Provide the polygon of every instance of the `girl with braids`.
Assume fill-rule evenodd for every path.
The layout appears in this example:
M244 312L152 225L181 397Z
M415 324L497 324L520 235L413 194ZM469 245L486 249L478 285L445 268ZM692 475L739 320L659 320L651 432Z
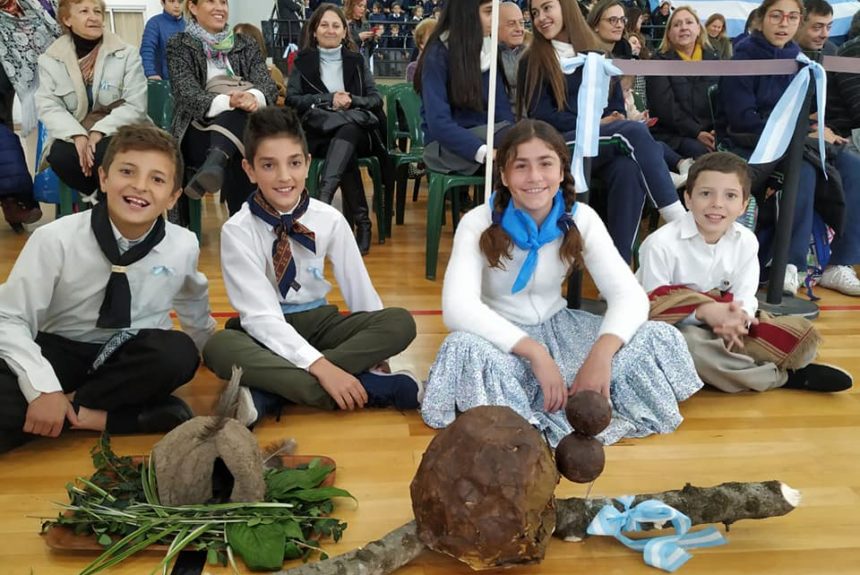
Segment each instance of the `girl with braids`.
M453 422L456 412L482 405L508 405L544 432L553 447L571 430L563 411L567 396L581 390L596 390L613 403L613 421L600 437L605 443L674 430L682 420L677 405L703 386L678 331L664 324L647 322L648 300L592 207L577 203L567 146L561 135L545 122L524 119L507 132L497 154L498 167L496 190L490 201L468 212L458 226L443 288L443 318L450 332L432 365L421 414L429 426L440 429ZM604 318L567 308L561 294L561 286L573 268L586 268L608 303Z
M488 152L487 148L489 72L492 57L490 32L493 3L489 0L459 0L446 3L439 20L419 60L414 79L415 91L422 96L423 129L425 142L424 161L430 170L446 173L474 174L482 169ZM493 128L497 135L514 120L503 81L498 81L496 89L496 108Z

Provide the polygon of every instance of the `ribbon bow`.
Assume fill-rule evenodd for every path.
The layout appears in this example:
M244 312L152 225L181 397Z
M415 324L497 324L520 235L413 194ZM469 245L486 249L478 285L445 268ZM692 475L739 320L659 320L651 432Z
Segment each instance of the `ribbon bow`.
M634 496L624 496L616 499L624 506L625 511L620 511L611 504L605 505L594 518L587 528L587 534L613 536L629 548L644 552L644 560L646 564L670 572L674 572L692 557L685 549L700 547L711 547L725 544L726 540L713 526L693 533L688 533L691 523L690 518L661 501L650 499L633 506ZM642 530L641 526L646 523L660 525L670 522L676 531L675 535L661 536L637 540L631 539L621 532L636 532Z
M566 75L572 74L579 66L584 66L582 80L577 97L577 118L575 136L575 143L571 169L577 191L581 193L589 190L584 173L583 164L583 157L594 157L598 155L600 122L604 110L608 104L610 80L612 76L622 75L622 71L602 54L597 52L580 53L573 57L560 59L561 71Z
M749 160L749 164L765 164L779 160L785 154L794 132L801 107L809 86L811 70L815 80L818 120L818 147L822 169L826 178L825 157L825 142L823 134L825 123L826 89L826 75L823 67L818 63L810 59L801 52L795 59L804 66L797 73L777 103L769 117L758 143Z

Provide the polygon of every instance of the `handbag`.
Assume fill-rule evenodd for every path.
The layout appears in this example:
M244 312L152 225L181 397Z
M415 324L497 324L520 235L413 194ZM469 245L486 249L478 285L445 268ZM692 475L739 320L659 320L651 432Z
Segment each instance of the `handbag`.
M333 133L348 124L354 124L366 129L376 128L379 124L377 116L371 111L357 108L345 109L334 109L328 106L313 106L302 117L302 123L306 130L321 134Z
M106 117L115 109L121 106L125 103L125 99L119 99L109 105L108 106L90 111L81 122L81 124L88 132L91 131L95 124Z
M233 92L242 91L247 91L254 88L254 84L245 80L240 76L217 75L206 82L205 90L211 93L228 95Z

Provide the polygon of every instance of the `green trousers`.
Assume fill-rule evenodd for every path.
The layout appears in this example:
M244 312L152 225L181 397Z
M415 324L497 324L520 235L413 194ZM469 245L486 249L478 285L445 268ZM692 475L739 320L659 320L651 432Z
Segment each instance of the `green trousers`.
M330 361L348 373L358 374L403 351L416 336L416 326L411 314L403 308L388 308L373 312L358 312L342 316L335 305L325 305L311 310L285 315L285 321ZM314 376L271 351L242 330L238 317L228 321L226 328L211 337L203 351L204 364L220 378L229 380L233 364L243 368L242 384L279 395L293 403L328 409L337 409L337 404L321 386Z

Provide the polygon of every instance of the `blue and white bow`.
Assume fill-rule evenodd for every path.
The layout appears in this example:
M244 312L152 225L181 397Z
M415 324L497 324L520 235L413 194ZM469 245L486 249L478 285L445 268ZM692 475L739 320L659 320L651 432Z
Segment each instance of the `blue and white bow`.
M582 80L577 97L577 118L574 150L571 169L577 192L581 193L587 191L588 187L583 168L583 157L594 157L598 155L600 122L604 110L608 104L610 82L611 76L622 75L621 71L600 52L581 53L573 57L560 59L561 71L566 75L572 74L579 66L584 66Z
M649 565L670 572L674 572L692 557L685 548L710 547L726 544L726 540L719 531L712 527L688 534L691 524L689 517L660 501L652 499L644 501L635 506L631 507L635 497L625 496L616 499L624 505L625 511L618 511L611 503L604 506L588 526L587 533L591 535L604 535L613 536L631 549L644 552L644 561ZM676 535L661 536L638 540L627 537L623 532L634 532L642 530L642 524L652 524L661 525L669 522L673 524Z
M801 52L795 59L805 66L801 67L777 103L769 117L756 147L749 160L750 164L765 164L779 160L785 154L794 132L801 107L809 86L811 70L815 80L818 121L818 148L823 171L826 177L825 160L825 142L823 132L825 126L826 76L824 68L818 63L810 59Z

